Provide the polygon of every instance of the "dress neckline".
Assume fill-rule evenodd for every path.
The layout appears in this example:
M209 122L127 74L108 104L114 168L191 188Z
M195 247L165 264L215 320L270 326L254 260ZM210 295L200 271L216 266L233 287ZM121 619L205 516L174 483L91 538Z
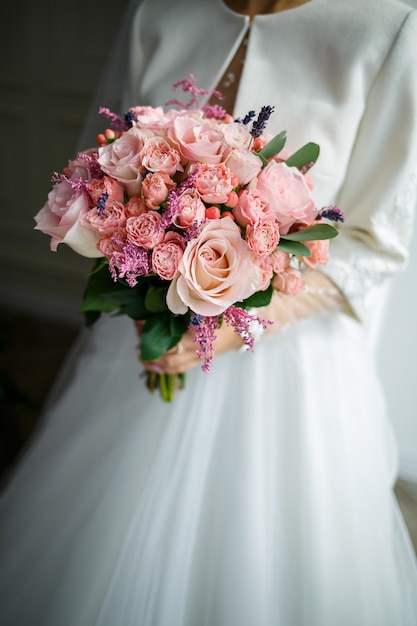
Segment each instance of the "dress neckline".
M225 0L219 0L220 5L226 10L235 16L243 19L250 24L255 20L274 17L281 14L299 10L310 4L314 0L307 0L304 3L297 6L269 13L264 13L254 14L252 17L246 14L238 12L229 7Z

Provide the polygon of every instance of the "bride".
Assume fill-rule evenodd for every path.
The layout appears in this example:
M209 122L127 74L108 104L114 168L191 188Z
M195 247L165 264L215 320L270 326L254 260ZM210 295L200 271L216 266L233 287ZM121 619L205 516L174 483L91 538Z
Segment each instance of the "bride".
M105 317L77 340L47 404L41 431L17 469L0 501L0 602L5 626L311 626L409 626L417 624L417 568L411 544L391 490L397 473L397 448L368 345L368 330L375 318L385 283L405 263L413 210L407 193L417 161L417 103L416 56L417 12L395 0L330 0L249 2L234 0L144 0L132 2L121 38L129 62L109 73L102 96L111 94L122 74L126 82L121 106L160 105L173 98L172 84L193 72L201 86L223 90L237 117L267 104L276 106L267 132L287 131L290 151L311 140L321 145L321 154L312 174L318 206L337 204L346 213L346 222L332 244L329 263L309 280L308 289L292 298L276 297L265 312L275 323L258 341L254 354L240 351L240 337L223 327L217 334L217 355L208 374L202 373L190 338L185 335L181 350L173 350L152 362L138 363L136 328L125 318ZM170 405L146 390L140 373L144 368L187 372L187 386ZM98 104L116 109L108 98Z

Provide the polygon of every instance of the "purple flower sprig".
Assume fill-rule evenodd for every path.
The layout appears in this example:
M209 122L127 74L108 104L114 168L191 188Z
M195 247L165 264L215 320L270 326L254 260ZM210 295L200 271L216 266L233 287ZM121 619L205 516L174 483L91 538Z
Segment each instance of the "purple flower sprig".
M119 115L112 112L106 107L100 107L98 111L99 114L103 115L109 119L113 128L118 131L125 131L129 129L132 124L125 118L125 119Z
M194 342L199 344L199 348L196 352L198 357L203 360L202 371L206 373L210 372L210 365L215 355L214 344L216 337L215 331L219 328L219 316L204 316L195 314L190 317L189 329L195 334Z
M239 117L235 121L238 123L242 123L243 125L247 125L252 121L256 114L257 113L253 110L250 110L245 116L242 121Z
M115 283L120 278L125 278L130 287L136 287L138 276L143 276L149 274L151 268L150 267L149 253L146 249L139 247L128 241L123 241L116 236L112 236L112 240L115 245L115 248L112 253L109 260L109 271Z
M83 192L88 193L88 188L89 184L87 180L83 178L76 178L72 179L63 174L60 174L55 171L52 177L51 176L51 181L54 185L62 182L66 182L72 189Z
M160 227L164 231L172 225L175 216L180 212L181 208L179 201L179 199L186 190L192 187L198 171L198 167L188 174L186 179L179 184L175 189L171 190L168 196L166 204L167 209L163 212Z
M255 338L251 327L254 322L259 323L264 330L273 322L258 317L254 316L245 309L232 305L226 309L223 315L226 323L234 329L234 331L240 335L246 348L250 351L254 352Z
M345 215L343 211L338 207L334 205L330 205L332 206L325 207L319 212L316 219L318 220L323 219L328 219L332 221L339 222L345 222Z
M186 79L183 79L173 84L173 89L175 90L181 87L183 92L191 94L190 101L186 103L178 99L174 99L167 102L166 105L176 105L188 110L198 108L200 96L214 96L222 100L222 93L216 90L208 90L197 88L195 76L190 73Z
M265 129L266 129L267 123L271 115L274 111L274 106L264 105L261 109L256 120L254 120L252 124L251 135L256 138L260 136Z
M109 193L103 192L98 199L97 203L97 207L98 215L101 216L104 214L106 203L109 197Z

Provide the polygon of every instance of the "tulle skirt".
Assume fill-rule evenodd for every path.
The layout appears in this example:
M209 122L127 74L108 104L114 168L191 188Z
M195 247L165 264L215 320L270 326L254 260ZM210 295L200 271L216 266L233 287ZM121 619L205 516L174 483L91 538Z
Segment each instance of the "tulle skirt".
M147 391L140 376L133 325L125 318L104 318L93 331L84 331L69 357L47 405L39 433L22 460L0 501L0 622L6 626L413 626L417 623L417 570L413 550L391 490L397 473L397 450L379 385L359 324L345 316L337 314L301 323L276 338L259 341L255 353L234 352L215 358L209 375L196 368L187 375L186 387L170 405Z

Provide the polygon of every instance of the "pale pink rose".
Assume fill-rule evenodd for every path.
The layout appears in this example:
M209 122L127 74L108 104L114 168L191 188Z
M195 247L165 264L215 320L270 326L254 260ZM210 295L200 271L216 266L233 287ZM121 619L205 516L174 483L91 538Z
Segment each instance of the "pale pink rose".
M75 159L69 161L67 166L63 170L64 175L69 178L73 179L77 178L81 178L86 180L90 180L91 176L85 160L81 158L83 154L84 155L91 156L97 154L97 149L91 147L91 149L80 152Z
M184 252L184 244L178 233L167 232L162 243L158 244L153 248L151 261L152 265L152 270L165 280L172 280L177 272L179 264Z
M82 191L72 188L68 182L64 181L55 185L49 193L47 202L35 217L36 224L35 229L39 230L46 234L51 236L50 246L52 251L56 251L59 244L64 243L82 256L91 258L103 256L95 246L100 237L98 233L89 226L82 224L82 217L87 214L90 208L87 194Z
M157 107L143 106L129 109L135 116L136 120L132 124L143 131L151 131L159 136L165 136L167 128L171 127L175 118L181 115L181 112L174 109L169 109L166 113L162 107Z
M308 241L304 242L306 246L310 249L311 253L311 257L302 257L303 263L311 269L315 269L317 265L324 265L328 262L329 254L329 240L317 240L315 241Z
M194 181L194 185L201 196L202 200L207 203L219 204L227 202L228 197L234 186L233 175L229 169L224 163L216 164L204 164L199 167Z
M181 164L181 157L178 151L174 149L170 143L165 138L153 136L147 139L143 148L140 154L142 165L147 170L151 172L160 172L172 176L178 171L183 171L183 168Z
M136 217L131 217L127 219L126 225L127 239L136 245L144 248L150 250L163 241L164 237L164 231L161 226L161 215L155 211L148 211Z
M222 130L226 144L231 148L234 148L246 151L248 151L252 141L253 141L253 138L247 127L240 123L235 122L227 124L219 124L219 128Z
M239 149L233 149L225 160L225 163L236 177L240 185L246 185L255 178L262 171L262 163L260 157L254 153Z
M94 178L90 181L88 189L90 195L94 204L97 204L98 200L103 193L107 193L109 197L116 201L123 202L124 198L124 187L119 182L108 176L104 176L103 178Z
M174 120L173 127L169 129L168 134L178 145L181 154L187 161L215 164L222 162L226 146L222 132L216 123L207 120L197 119L190 117L178 117Z
M305 283L299 270L292 268L288 268L285 272L275 275L273 279L273 287L280 292L285 295L295 295L304 288Z
M273 218L274 216L271 210L268 198L266 194L260 190L255 188L240 191L238 195L238 202L233 210L233 214L238 223L245 227L249 224L253 224L261 219L269 218Z
M275 249L279 241L279 226L276 220L272 218L269 219L265 218L259 220L253 224L249 224L246 229L246 240L251 250L258 256L270 255Z
M119 138L115 141L105 146L99 148L99 157L98 161L103 171L113 178L125 185L127 192L129 196L136 194L140 189L142 179L140 153L143 147L145 135L135 127L132 127Z
M290 262L290 256L288 253L281 250L277 247L270 256L271 265L274 273L284 273L289 266Z
M82 218L82 223L94 229L101 235L111 234L116 230L124 226L126 222L126 213L125 215L123 204L108 198L103 209L99 211L98 207L91 208Z
M178 202L180 209L178 213L174 216L173 222L176 227L182 229L187 229L202 222L205 217L205 206L201 199L201 198L196 189L189 188L178 198Z
M131 196L127 202L124 206L125 213L127 217L132 217L140 215L148 210L142 198L139 194L134 194L136 195Z
M269 287L271 280L273 276L273 271L270 259L270 256L264 256L260 257L256 257L255 260L256 264L259 266L261 273L261 283L259 289L260 291L264 291Z
M142 182L141 193L146 206L152 210L158 209L163 202L167 199L169 193L177 184L172 180L168 174L159 172L155 172L147 175Z
M184 313L189 309L198 314L214 316L223 313L230 305L243 300L257 291L261 282L261 272L252 260L250 249L241 236L240 229L232 219L209 220L198 237L189 241L179 266L177 275L172 281L167 293L167 305L173 313Z
M312 223L317 213L316 207L304 178L297 168L293 167L289 167L284 163L271 161L262 171L259 175L257 181L257 188L264 192L267 196L271 207L280 224L280 231L282 235L286 234L295 223L306 224Z

